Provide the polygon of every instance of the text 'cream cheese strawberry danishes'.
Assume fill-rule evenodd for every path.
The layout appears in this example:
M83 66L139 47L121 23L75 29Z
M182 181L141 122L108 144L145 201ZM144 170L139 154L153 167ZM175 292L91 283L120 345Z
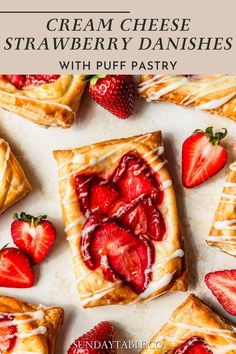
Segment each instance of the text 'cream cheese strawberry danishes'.
M229 171L221 196L215 215L213 224L211 228L209 236L207 238L207 243L212 246L217 247L221 250L231 255L236 256L236 161L231 163L229 167Z
M47 307L31 305L11 297L0 296L0 353L5 354L9 353L14 354L30 353L34 354L55 354L55 348L56 336L60 326L62 324L64 312L62 308L56 307Z
M124 304L149 300L169 291L186 290L187 284L182 235L177 212L174 190L167 170L161 134L159 131L133 137L108 141L71 150L53 151L57 163L61 204L67 238L70 245L78 290L83 307L89 307L112 304Z
M148 343L147 347L140 354L165 354L169 353L178 354L232 354L236 352L236 331L235 327L222 317L217 314L209 307L194 295L190 294L183 304L178 307L173 313L169 320Z
M76 74L78 75L0 75L0 107L17 114L35 123L46 126L59 126L63 128L67 128L71 127L75 120L77 115L81 99L87 83L84 81L85 75Z
M139 87L139 92L140 96L149 102L154 101L168 101L186 107L193 107L200 110L206 110L211 113L224 116L236 121L236 76L230 75L213 75L209 76L195 75L142 75Z

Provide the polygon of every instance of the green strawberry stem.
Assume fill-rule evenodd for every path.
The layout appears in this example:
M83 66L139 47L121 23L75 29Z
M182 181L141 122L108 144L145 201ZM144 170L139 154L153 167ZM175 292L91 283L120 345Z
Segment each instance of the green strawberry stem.
M214 133L213 127L209 127L204 131L200 129L195 130L194 133L198 133L199 132L205 134L206 136L213 145L218 145L223 138L227 135L227 130L226 128L222 128L221 131Z
M47 219L47 215L42 215L35 217L31 215L24 212L21 212L20 217L16 212L13 216L13 219L16 220L26 222L32 227L35 227L42 223L43 220Z
M100 74L101 75L87 75L83 80L84 82L88 82L89 81L91 86L94 86L100 78L104 78L108 75L104 75Z

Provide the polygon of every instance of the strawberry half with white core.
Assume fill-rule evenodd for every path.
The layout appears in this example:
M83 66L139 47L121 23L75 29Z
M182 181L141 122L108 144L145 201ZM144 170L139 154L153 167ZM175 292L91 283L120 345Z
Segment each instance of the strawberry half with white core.
M0 287L17 288L29 288L33 286L34 282L34 275L32 269L31 269L29 260L23 252L16 248L4 246L0 251Z
M29 214L22 212L20 215L16 214L13 217L14 220L11 225L11 232L12 238L16 246L23 251L29 258L33 264L37 264L43 260L49 252L54 244L56 237L56 230L54 226L50 221L46 220L47 216L46 215L35 217Z
M130 117L134 112L135 102L135 85L134 80L132 75L97 75L93 76L89 76L84 80L90 81L89 92L91 96L97 103L117 117L121 119L126 119Z
M212 292L213 294L224 308L227 312L236 317L236 269L232 270L217 271L209 273L205 276L205 282L207 286Z
M228 154L224 147L219 144L222 139L227 135L227 131L224 127L221 131L213 133L213 127L209 127L204 131L198 129L189 137L184 141L182 151L182 177L183 185L187 188L193 188L201 184L221 170L225 165L227 161Z
M67 354L115 354L116 352L115 346L113 343L115 339L114 333L114 329L111 323L107 321L102 321L88 332L78 338L74 342L70 347Z
M16 338L17 329L16 325L11 324L14 320L14 316L1 314L0 317L0 353L4 354L5 353L11 352L15 344L17 337Z
M213 354L212 350L210 349L203 338L199 337L196 336L191 338L184 343L175 350L174 349L173 354Z

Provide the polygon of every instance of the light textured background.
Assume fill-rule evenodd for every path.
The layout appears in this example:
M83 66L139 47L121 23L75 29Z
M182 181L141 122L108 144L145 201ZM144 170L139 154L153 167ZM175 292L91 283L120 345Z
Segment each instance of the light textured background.
M58 231L57 242L51 253L41 265L35 267L37 282L33 289L19 290L2 288L1 293L5 295L12 295L29 301L46 305L59 305L65 308L65 320L58 339L57 354L65 354L70 343L77 337L102 320L111 320L117 327L117 339L121 340L125 339L143 341L148 340L166 321L174 310L186 297L187 293L173 293L147 303L127 306L111 306L89 309L82 309L77 295L68 246L66 242L61 215L57 183L56 167L52 154L52 149L65 148L71 148L109 139L129 136L161 129L163 133L166 154L169 161L168 165L176 190L181 222L183 226L189 263L190 283L190 290L211 304L225 316L229 317L213 297L204 284L203 278L207 272L215 270L236 267L234 258L206 245L204 240L208 233L224 181L227 172L226 168L199 188L192 190L185 190L181 184L181 148L183 140L197 128L204 128L212 125L216 128L227 127L229 134L223 142L229 151L229 163L236 157L236 123L224 118L212 116L204 112L175 106L171 104L163 104L147 103L138 99L135 117L125 121L118 120L92 101L86 94L82 104L78 121L71 129L65 130L58 128L43 128L7 112L0 111L0 136L8 141L17 157L24 168L34 189L32 194L3 214L0 219L0 244L12 243L10 235L10 224L13 213L24 211L34 214L48 214L49 218L56 224Z

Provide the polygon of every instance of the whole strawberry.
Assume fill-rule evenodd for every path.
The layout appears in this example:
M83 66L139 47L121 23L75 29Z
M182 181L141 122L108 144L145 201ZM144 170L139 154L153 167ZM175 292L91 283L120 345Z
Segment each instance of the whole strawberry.
M110 112L114 115L121 119L126 119L130 117L134 112L135 100L135 84L132 75L96 75L86 79L90 81L89 92L91 96L97 103Z
M112 343L114 340L114 331L113 327L111 323L107 321L101 322L89 331L74 341L74 342L70 347L67 354L116 354L116 349L112 347Z
M46 215L35 217L29 214L22 212L20 215L14 214L13 218L14 220L11 225L11 233L13 241L17 247L23 251L29 258L33 264L37 264L43 260L51 249L54 244L56 237L56 230L54 226L50 221L46 220L47 216Z

